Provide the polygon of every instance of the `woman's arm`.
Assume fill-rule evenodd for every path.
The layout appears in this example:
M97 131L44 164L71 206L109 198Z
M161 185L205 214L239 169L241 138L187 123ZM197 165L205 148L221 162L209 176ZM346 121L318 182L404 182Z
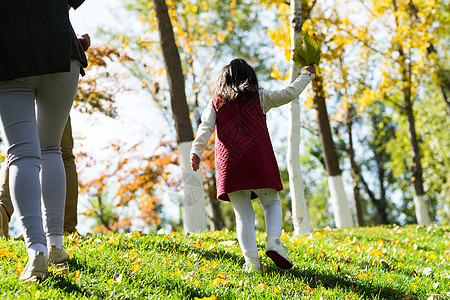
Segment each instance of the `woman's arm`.
M280 106L288 103L298 97L301 93L306 87L311 80L315 78L315 68L311 66L302 69L301 75L293 82L286 88L281 90L275 91L270 91L262 89L260 91L260 95L261 107L264 113L267 113L271 108Z
M216 113L211 100L204 111L201 118L202 122L199 126L195 140L193 142L191 150L191 157L193 153L202 159L202 154L208 142L210 136L215 129L216 119Z

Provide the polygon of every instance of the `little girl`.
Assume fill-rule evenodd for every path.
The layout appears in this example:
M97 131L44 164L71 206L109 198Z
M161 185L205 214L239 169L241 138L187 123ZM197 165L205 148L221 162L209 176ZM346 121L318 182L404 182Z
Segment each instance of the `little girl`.
M200 159L212 132L216 129L215 152L215 159L217 190L218 199L231 202L236 218L236 229L239 243L246 261L245 266L245 271L258 271L261 266L261 259L258 255L254 226L255 220L255 214L250 200L258 197L264 210L266 225L266 255L271 258L278 267L284 269L292 269L293 263L286 253L284 245L280 241L282 222L282 214L281 203L278 192L283 189L277 164L266 123L266 114L270 108L277 107L287 103L298 97L308 84L315 76L315 66L304 67L300 76L285 89L278 91L268 91L259 88L255 71L242 59L233 59L228 66L224 67L213 91L213 98L208 104L202 116L202 120L191 150L191 166L194 171L199 170Z

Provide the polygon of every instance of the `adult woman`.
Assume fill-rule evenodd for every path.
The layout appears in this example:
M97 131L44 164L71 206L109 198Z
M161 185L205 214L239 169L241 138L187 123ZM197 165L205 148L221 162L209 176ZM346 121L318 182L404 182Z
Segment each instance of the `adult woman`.
M7 146L11 195L14 206L17 211L27 247L29 259L20 279L29 280L47 277L47 259L59 263L66 261L69 257L62 247L65 189L65 173L61 155L60 140L76 91L79 74L87 64L86 58L69 21L68 8L78 8L85 0L19 0L15 1L1 1L0 9L0 129ZM41 194L43 207L41 215Z

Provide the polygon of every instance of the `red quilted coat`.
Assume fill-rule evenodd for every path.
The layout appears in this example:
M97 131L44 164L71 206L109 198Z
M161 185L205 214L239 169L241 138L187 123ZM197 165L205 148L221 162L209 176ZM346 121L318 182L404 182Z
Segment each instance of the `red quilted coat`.
M266 117L261 108L258 92L253 92L243 96L239 96L236 100L227 102L218 109L217 106L219 98L213 99L213 105L216 112L215 164L216 172L217 194L219 200L229 201L228 193L240 190L252 189L271 188L279 190L283 190L279 171L266 123ZM253 193L252 198L257 198Z

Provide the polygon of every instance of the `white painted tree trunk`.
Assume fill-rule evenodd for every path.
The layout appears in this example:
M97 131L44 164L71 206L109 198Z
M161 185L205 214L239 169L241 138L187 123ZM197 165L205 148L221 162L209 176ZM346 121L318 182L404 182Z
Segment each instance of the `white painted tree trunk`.
M415 195L414 198L415 209L417 221L419 225L430 225L431 223L430 218L425 201L424 200L424 196L422 195L419 196Z
M290 102L289 107L289 131L287 152L288 156L287 158L290 190L292 206L292 213L294 229L294 235L307 234L311 233L311 227L309 221L307 207L305 198L304 187L299 159L300 139L300 104L298 98ZM293 52L297 38L301 38L301 29L303 23L301 13L301 0L291 0L291 23L290 27L291 33L291 47ZM289 82L292 82L300 75L301 69L291 60L290 65L290 75Z
M190 152L192 144L192 140L188 142L183 142L179 144L179 149L180 165L182 169L184 190L183 207L183 225L185 233L190 233L204 231L207 229L206 224L206 219L205 200L201 175L201 171L194 172L190 166Z
M352 214L349 207L349 203L344 189L343 180L341 174L336 176L328 176L328 182L333 210L336 227L340 228L345 227L353 227L354 225L353 215Z

